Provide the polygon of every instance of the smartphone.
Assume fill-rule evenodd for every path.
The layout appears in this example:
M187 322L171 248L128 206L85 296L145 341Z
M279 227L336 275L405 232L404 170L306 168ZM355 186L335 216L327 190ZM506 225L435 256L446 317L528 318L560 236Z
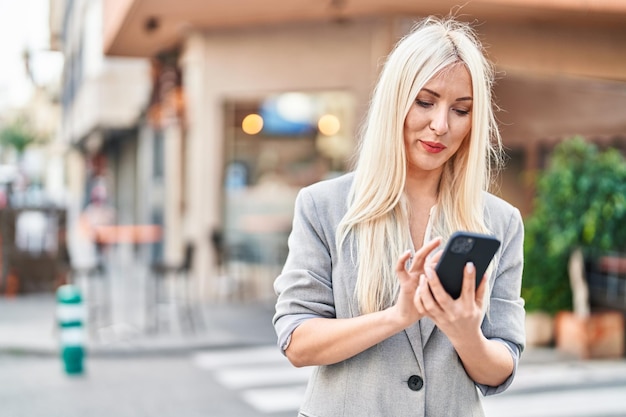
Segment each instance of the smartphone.
M459 231L452 234L445 247L442 255L437 264L435 269L440 280L443 286L450 295L455 299L459 297L462 289L463 273L465 266L468 262L473 262L476 270L476 288L479 285L488 266L500 245L500 241L494 236L463 231Z

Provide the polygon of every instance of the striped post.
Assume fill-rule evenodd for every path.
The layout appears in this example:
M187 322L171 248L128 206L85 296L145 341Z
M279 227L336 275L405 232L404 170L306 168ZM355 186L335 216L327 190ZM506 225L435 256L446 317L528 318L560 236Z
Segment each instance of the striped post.
M85 311L80 291L76 285L61 285L57 290L57 319L59 327L60 355L64 365L65 372L71 375L82 374L84 370L83 364L85 353L85 334L84 327Z

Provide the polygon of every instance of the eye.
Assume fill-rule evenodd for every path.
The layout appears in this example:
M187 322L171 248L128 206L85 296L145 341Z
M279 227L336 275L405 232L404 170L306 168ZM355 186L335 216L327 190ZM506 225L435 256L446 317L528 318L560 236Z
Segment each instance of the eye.
M424 108L428 108L432 107L433 103L425 101L418 99L416 101L417 106L418 105Z
M460 116L466 116L470 114L470 110L457 109L453 109L453 111L457 113Z

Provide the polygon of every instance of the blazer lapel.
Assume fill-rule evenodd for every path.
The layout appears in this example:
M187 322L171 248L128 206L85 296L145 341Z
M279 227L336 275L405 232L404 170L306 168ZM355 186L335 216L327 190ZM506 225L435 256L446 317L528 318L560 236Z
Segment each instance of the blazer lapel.
M417 359L420 370L423 373L425 369L423 359L423 348L422 337L420 331L419 324L415 324L405 329L405 331L410 343L413 350Z
M431 319L427 317L423 317L419 322L419 327L421 334L422 348L426 345L435 327L436 327L434 323Z

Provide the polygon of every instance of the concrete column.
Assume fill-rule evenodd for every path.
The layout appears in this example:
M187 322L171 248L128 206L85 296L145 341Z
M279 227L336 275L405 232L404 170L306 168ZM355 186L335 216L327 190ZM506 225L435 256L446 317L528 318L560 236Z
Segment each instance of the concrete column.
M207 78L212 75L206 72L207 62L205 41L201 34L193 33L187 39L181 61L186 104L186 128L185 147L182 151L184 164L183 198L184 204L182 224L186 240L191 238L195 247L195 258L193 276L199 286L199 296L205 296L207 287L207 280L215 275L213 253L210 243L210 229L219 223L219 210L222 156L221 123L221 114L209 91Z
M183 194L182 183L182 168L183 164L182 147L182 132L178 123L172 123L163 130L164 170L164 202L164 234L166 238L164 240L164 258L169 262L182 262L182 250L185 238L183 227L182 194Z

